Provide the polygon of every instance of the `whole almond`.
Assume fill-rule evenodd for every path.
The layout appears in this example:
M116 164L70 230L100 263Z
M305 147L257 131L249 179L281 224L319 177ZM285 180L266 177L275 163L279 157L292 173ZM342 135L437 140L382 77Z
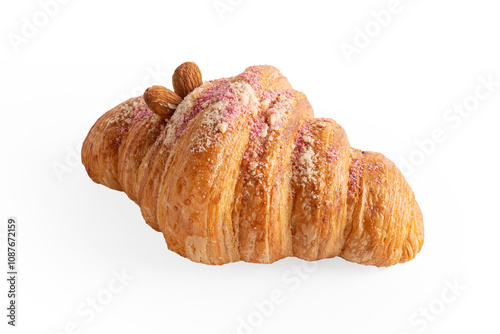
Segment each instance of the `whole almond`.
M174 113L177 107L177 105L181 103L183 99L172 91L162 86L153 86L148 88L145 92L143 96L146 103L151 110L155 113L161 116L166 118L170 118Z
M203 83L202 79L202 75L200 70L198 66L193 62L185 62L178 67L175 71L172 77L172 81L175 93L176 93L183 98Z

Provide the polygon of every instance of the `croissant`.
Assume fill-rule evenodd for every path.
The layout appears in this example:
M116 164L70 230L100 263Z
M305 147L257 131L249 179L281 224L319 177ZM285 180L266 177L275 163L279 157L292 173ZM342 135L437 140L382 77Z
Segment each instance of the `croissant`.
M291 255L309 261L339 256L346 260L366 265L387 266L405 262L414 258L423 245L424 233L422 214L409 185L394 163L381 154L352 148L342 127L331 119L314 118L312 107L304 94L293 89L286 78L273 66L253 66L234 77L202 82L200 69L193 63L184 63L173 73L174 92L161 86L150 87L143 96L129 99L104 114L92 127L82 146L82 161L90 178L95 182L126 193L140 208L146 223L163 234L169 249L195 262L217 265L240 261L268 264Z

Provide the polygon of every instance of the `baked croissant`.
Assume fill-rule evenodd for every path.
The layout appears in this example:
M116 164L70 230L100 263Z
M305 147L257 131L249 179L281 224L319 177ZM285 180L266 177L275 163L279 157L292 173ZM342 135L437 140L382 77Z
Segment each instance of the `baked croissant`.
M367 265L388 266L412 260L423 246L424 230L421 212L410 187L395 164L381 154L351 148L343 128L331 119L314 118L310 103L304 94L293 89L286 78L273 66L252 66L235 77L203 82L198 67L193 63L185 63L178 68L173 77L175 93L163 87L153 86L142 96L127 100L104 114L91 129L82 147L82 160L91 179L110 188L123 191L140 206L145 221L154 229L163 233L169 249L193 261L218 265L238 261L270 263L291 255L310 261L339 256L349 261Z

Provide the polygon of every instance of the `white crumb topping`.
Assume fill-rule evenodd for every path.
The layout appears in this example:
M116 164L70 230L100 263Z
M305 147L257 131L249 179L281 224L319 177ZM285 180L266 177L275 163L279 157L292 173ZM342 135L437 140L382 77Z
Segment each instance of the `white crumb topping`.
M277 114L275 113L273 113L269 115L268 118L269 125L270 125L272 129L276 123L276 122L278 118Z
M313 144L314 142L314 140L311 136L311 134L307 134L302 137L302 140L305 142L303 143L309 144Z
M117 106L118 110L116 110L111 117L108 118L108 126L113 126L116 124L120 124L124 123L128 125L132 123L134 111L145 106L145 104L142 97L136 97Z
M228 125L227 123L223 122L219 124L218 124L217 128L220 132L225 133L227 131Z
M294 103L295 99L283 94L278 96L275 102L266 112L266 120L271 130L279 129L283 124L287 115L287 111L290 110L292 104ZM264 102L269 108L270 104L270 101L264 100Z
M267 136L268 132L268 128L269 128L267 124L263 124L262 129L259 135L260 135L261 138L265 138Z
M309 145L300 156L298 160L299 164L299 170L301 174L302 178L303 181L306 182L312 180L316 172L315 169L316 158L315 155L313 148Z
M294 168L297 179L301 184L305 184L309 182L314 182L317 175L317 156L314 149L315 140L312 134L308 128L304 128L299 135L295 144L296 148L296 154L294 164Z
M204 104L203 119L201 123L201 127L191 139L190 151L195 152L201 152L206 151L208 147L219 141L219 134L224 133L230 129L233 121L237 118L240 113L247 113L253 117L258 111L258 99L257 94L250 84L244 81L236 81L228 84L227 87L228 92L231 92L230 98L223 98L220 100Z
M272 101L270 98L266 98L261 101L261 109L263 110L265 110L269 109L270 106Z
M164 144L170 146L176 141L176 135L178 131L183 125L185 117L188 117L191 111L195 105L195 101L200 97L201 93L213 85L213 83L207 81L195 89L183 99L183 100L177 107L175 112L167 124L166 129L166 134Z

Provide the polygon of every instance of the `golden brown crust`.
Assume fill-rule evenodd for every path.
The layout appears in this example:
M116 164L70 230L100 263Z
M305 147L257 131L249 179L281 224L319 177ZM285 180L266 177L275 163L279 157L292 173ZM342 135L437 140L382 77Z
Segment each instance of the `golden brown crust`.
M351 165L351 185L348 206L353 209L348 222L350 226L349 233L341 256L347 260L364 264L383 266L387 266L410 260L419 252L423 242L423 224L421 215L413 193L402 174L392 162L379 153L357 150L353 149ZM422 228L419 233L420 225Z
M311 260L340 256L349 261L378 266L387 266L410 260L420 251L423 243L423 225L421 213L412 191L401 173L392 162L379 153L365 152L351 148L344 130L334 120L313 118L313 111L305 95L295 90L276 68L269 66L252 66L236 77L206 82L186 96L170 119L165 119L151 112L141 97L128 100L103 115L90 130L82 148L82 160L92 180L117 190L122 190L141 207L141 211L148 225L164 234L169 249L194 261L210 264L221 264L238 261L270 263L288 256Z
M293 218L294 256L308 260L314 260L333 257L339 255L344 243L344 235L347 211L347 180L350 163L350 147L345 132L335 121L328 119L309 119L302 129L301 136L296 139L297 144L302 146L296 155L294 162L298 169L293 184L295 191ZM315 161L304 168L302 159L311 158L307 155L312 150L315 154Z

